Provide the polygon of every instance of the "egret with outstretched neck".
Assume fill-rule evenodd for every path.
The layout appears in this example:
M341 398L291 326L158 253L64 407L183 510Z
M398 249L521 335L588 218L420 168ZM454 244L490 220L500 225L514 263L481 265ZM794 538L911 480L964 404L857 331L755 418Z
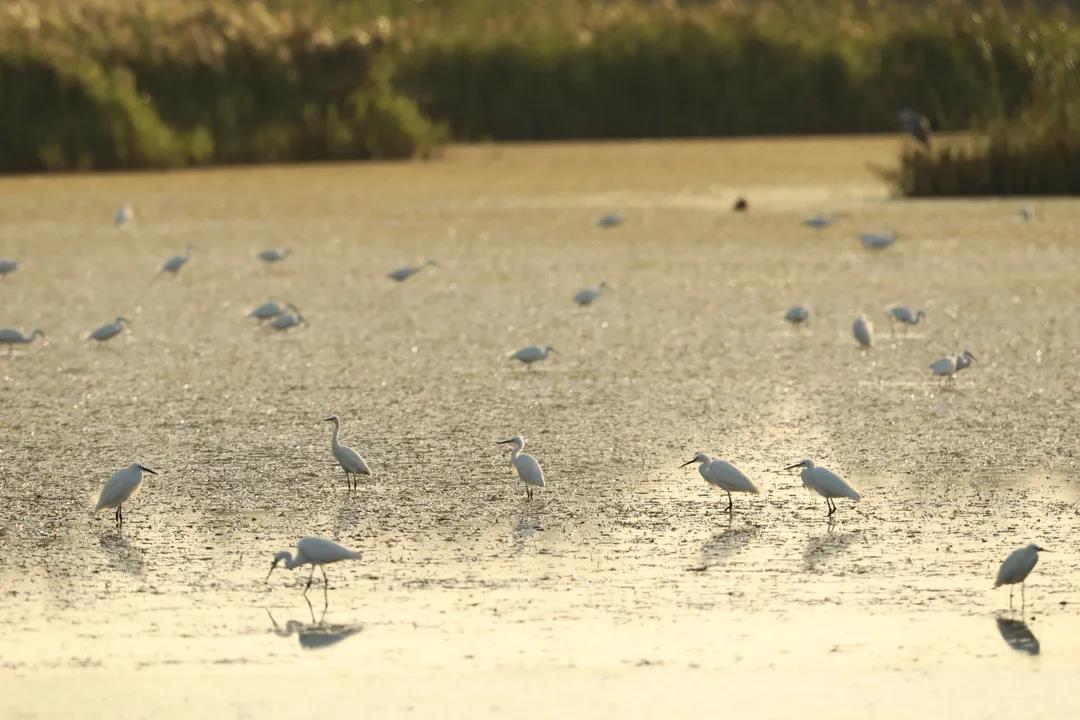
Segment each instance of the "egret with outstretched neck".
M190 258L193 246L189 244L185 248L185 253L182 255L175 255L168 258L163 264L159 272L167 272L175 276Z
M358 480L351 479L349 475L371 477L372 473L363 458L354 450L347 446L340 444L338 438L340 423L338 416L332 415L324 419L324 421L333 423L333 427L331 447L333 456L340 464L346 475L347 484L350 490L354 489L353 482L358 486Z
M537 460L531 455L524 453L525 441L521 436L515 436L508 440L498 442L497 444L511 444L511 465L516 471L520 479L526 484L527 498L533 498L533 487L545 487L545 480L543 471Z
M29 344L37 337L45 337L44 332L37 328L33 329L29 335L24 335L20 330L12 328L4 328L0 330L0 344L8 345L13 354L15 344Z
M510 356L510 359L515 359L521 362L531 369L532 364L546 359L550 353L559 353L551 345L543 347L535 345L531 345L520 349Z
M1010 608L1012 608L1013 596L1013 585L1020 584L1022 595L1022 607L1025 603L1024 592L1024 586L1026 579L1038 561L1038 552L1050 552L1034 544L1030 544L1011 552L1000 567L995 581L994 588L1004 585L1010 585Z
M131 321L121 316L117 316L113 322L103 324L91 333L87 338L95 340L99 342L104 342L116 336L121 333L125 325L123 324Z
M805 459L799 462L783 468L787 470L802 468L800 476L805 486L827 500L828 516L832 516L836 510L834 499L845 497L857 502L863 496L841 477L826 468L817 466L809 459Z
M280 551L274 556L267 580L279 563L284 563L285 568L290 570L309 563L312 567L304 592L305 595L313 582L314 571L317 565L324 576L324 588L329 589L328 580L323 565L349 559L361 559L361 553L349 550L335 542L321 538L311 537L303 537L297 542L295 557L288 551Z
M890 323L893 336L895 336L895 323L899 322L906 327L916 325L927 316L925 311L921 309L913 313L910 308L903 306L895 306L889 310Z
M717 458L710 458L707 454L699 452L690 460L680 466L681 468L694 463L700 463L698 470L702 477L710 484L720 488L726 492L729 500L727 510L730 514L733 510L732 492L743 492L753 494L760 494L758 487L738 469L727 461Z
M142 483L142 473L157 474L156 472L137 463L133 463L113 474L102 489L95 508L95 512L108 508L115 508L115 521L118 526L123 524L122 504L137 495Z

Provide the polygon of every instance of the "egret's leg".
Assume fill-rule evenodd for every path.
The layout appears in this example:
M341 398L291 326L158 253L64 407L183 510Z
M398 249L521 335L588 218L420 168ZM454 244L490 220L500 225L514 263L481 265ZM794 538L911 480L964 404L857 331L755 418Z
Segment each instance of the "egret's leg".
M828 510L828 516L832 516L835 512L836 508L829 498L826 498Z
M732 498L730 491L727 491L727 495L729 500L729 504L727 508L727 512L731 513L733 509L733 505Z
M324 579L324 588L328 588L328 580L324 567L320 566L320 569L323 575Z
M1010 587L1010 594L1009 598L1010 604L1010 610L1014 609L1013 608L1013 598L1014 588L1011 584Z
M1022 615L1026 607L1025 588L1025 582L1021 582L1022 605Z
M306 584L304 592L305 596L311 586L313 582L313 576L315 568L315 564L312 564L311 573L309 574L309 578Z

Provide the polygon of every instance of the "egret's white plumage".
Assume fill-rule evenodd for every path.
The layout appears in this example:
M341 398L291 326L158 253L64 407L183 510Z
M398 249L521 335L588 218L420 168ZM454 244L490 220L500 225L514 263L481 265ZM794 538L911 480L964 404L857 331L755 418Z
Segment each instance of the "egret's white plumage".
M189 260L193 246L189 244L185 246L185 253L182 255L175 255L168 258L161 267L160 272L169 272L175 276L179 271Z
M314 537L303 537L297 542L295 558L289 551L280 551L274 556L270 570L267 576L267 580L279 562L283 562L286 568L290 570L309 563L312 567L305 590L305 594L312 584L315 567L319 567L324 577L324 584L328 589L328 582L323 565L349 559L361 559L361 553L349 550L333 541Z
M115 519L117 524L123 524L122 511L122 504L136 495L141 487L143 472L157 474L156 472L137 463L133 463L127 467L119 470L111 476L102 489L94 512L109 508L116 508Z
M809 315L808 309L801 305L795 305L788 309L784 317L785 320L794 324L800 324L804 322L808 319Z
M0 276L6 275L13 272L18 269L19 265L17 261L6 259L0 259Z
M710 458L707 454L699 452L690 460L679 467L683 467L695 463L700 463L698 470L702 477L710 484L720 488L726 492L729 500L728 513L733 510L732 492L743 492L757 495L761 492L759 488L736 467L724 460L717 458Z
M916 325L927 316L925 311L921 309L915 312L905 306L896 306L889 309L889 315L892 322L899 322L906 325Z
M969 351L965 350L963 353L942 357L930 364L930 368L935 376L944 377L946 381L953 380L956 373L963 369L967 368L975 358Z
M333 427L331 447L333 455L345 472L350 489L354 489L349 475L365 476L370 477L371 472L368 466L361 456L353 449L339 443L338 438L340 423L338 416L332 415L324 419L324 421L333 423ZM358 479L356 482L358 487Z
M135 218L133 206L129 203L125 203L117 210L114 216L114 225L119 227L132 221Z
M247 316L257 319L261 321L279 316L286 310L288 306L279 304L276 300L270 300L258 306L249 312Z
M388 275L389 278L399 282L403 282L419 272L424 268L430 266L437 266L436 262L431 260L427 260L420 264L415 266L404 266L391 271Z
M863 315L859 315L854 322L852 328L853 336L861 347L866 348L870 348L873 343L873 324Z
M124 327L124 323L131 321L123 317L119 316L112 322L103 324L92 332L87 338L102 342L106 341L116 336L121 333Z
M586 287L578 291L573 297L574 302L581 306L586 306L597 300L607 287L606 281L602 281L596 285Z
M833 498L848 498L854 501L860 500L862 495L846 481L838 475L824 467L816 466L810 459L805 459L784 469L786 470L801 468L800 476L804 485L826 499L829 517L835 512L836 508Z
M884 249L894 244L897 238L896 232L888 228L880 233L864 233L860 235L860 240L864 246L869 249L878 250Z
M38 336L44 338L46 334L41 330L36 328L28 335L24 335L20 330L12 328L2 328L0 331L0 344L12 345L19 344L26 344L30 343Z
M1029 544L1010 553L1000 567L996 577L994 588L1004 585L1010 585L1021 584L1023 599L1024 585L1026 579L1038 561L1038 553L1047 551L1035 544ZM1012 591L1010 587L1010 607L1012 603Z
M499 442L498 444L511 444L511 463L519 477L526 485L528 499L532 497L534 487L545 487L545 480L543 470L536 459L532 456L523 452L525 441L521 436L515 436L508 440Z
M515 359L523 363L529 368L534 363L546 359L551 352L558 353L552 346L547 346L543 347L535 345L531 345L520 349L510 356L510 359Z
M270 248L272 249L264 249L257 254L257 258L267 263L275 263L284 260L290 252L290 249L286 248L280 250Z

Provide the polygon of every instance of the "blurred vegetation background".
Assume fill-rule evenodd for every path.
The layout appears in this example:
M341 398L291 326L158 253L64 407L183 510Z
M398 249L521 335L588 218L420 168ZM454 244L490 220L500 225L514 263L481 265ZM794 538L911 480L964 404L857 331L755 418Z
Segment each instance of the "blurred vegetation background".
M0 126L7 141L0 148L0 171L167 167L204 164L428 156L448 139L470 141L875 132L896 130L898 110L913 107L928 117L935 131L978 131L978 139L905 148L894 181L907 194L1079 191L1080 113L1080 27L1074 2L820 0L267 0L0 0Z

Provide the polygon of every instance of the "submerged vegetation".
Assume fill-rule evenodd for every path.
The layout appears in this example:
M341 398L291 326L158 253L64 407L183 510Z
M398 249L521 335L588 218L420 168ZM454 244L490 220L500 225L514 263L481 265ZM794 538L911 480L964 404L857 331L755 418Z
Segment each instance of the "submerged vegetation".
M463 141L865 132L894 130L899 109L912 107L927 115L934 129L989 131L989 141L905 151L898 177L904 193L969 189L972 177L998 176L1001 164L1043 167L1044 150L1057 159L1070 133L1080 128L1075 56L1080 46L1080 23L1069 4L950 0L898 3L881 0L662 0L268 0L264 3L221 0L0 0L0 125L8 142L0 150L0 170L167 167L193 164L424 156L449 136ZM986 188L1043 186L1014 180L981 181Z

